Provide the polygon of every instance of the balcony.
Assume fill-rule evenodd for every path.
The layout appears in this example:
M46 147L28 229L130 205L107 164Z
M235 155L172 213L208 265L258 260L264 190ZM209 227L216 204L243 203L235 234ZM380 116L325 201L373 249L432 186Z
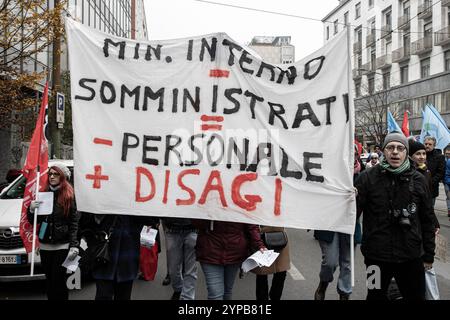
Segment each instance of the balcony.
M411 50L411 54L414 55L421 55L429 52L432 50L433 44L432 38L431 36L427 36L427 37L422 38L412 43Z
M406 61L410 59L410 48L408 47L402 47L393 51L392 56L392 62L394 63L398 63Z
M441 3L442 7L449 7L450 5L450 0L441 0Z
M392 62L392 58L391 54L387 54L382 56L381 56L376 59L376 69L383 69L391 67Z
M366 64L361 65L361 67L360 71L362 75L366 75L370 73L373 73L375 71L373 67L371 62L367 62Z
M450 26L448 26L434 33L435 37L435 41L434 45L439 46L443 46L449 44L450 44Z
M361 69L357 68L358 69L353 69L352 72L353 78L354 80L358 79L362 77L362 74Z
M409 14L405 14L405 15L399 17L398 20L398 29L402 30L409 29L410 27L410 16Z
M375 33L371 33L366 36L366 47L367 47L371 46L375 41L376 39L376 35Z
M381 27L381 38L390 37L392 33L392 26L390 25L385 25Z
M362 45L361 41L360 41L353 43L353 52L354 54L358 53L362 51Z
M432 16L432 2L430 1L425 1L424 3L418 6L418 15L419 19L424 19L428 18Z

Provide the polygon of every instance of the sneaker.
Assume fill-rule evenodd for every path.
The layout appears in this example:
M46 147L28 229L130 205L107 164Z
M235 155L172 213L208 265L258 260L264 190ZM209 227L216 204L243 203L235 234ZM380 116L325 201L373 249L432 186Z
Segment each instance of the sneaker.
M170 284L171 282L171 280L169 274L167 274L162 283L163 286L166 286Z
M339 300L350 300L350 294L341 294L338 296L340 296Z
M180 300L180 298L181 292L178 292L174 291L172 296L171 299L172 300Z

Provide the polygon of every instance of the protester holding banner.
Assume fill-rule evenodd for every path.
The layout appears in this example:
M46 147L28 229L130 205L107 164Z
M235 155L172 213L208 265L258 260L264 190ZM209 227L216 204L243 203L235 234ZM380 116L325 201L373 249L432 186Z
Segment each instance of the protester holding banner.
M256 300L260 301L275 300L280 300L282 295L287 272L290 268L289 241L284 248L279 251L279 255L272 265L269 267L257 267L251 271L256 274ZM261 226L261 233L284 232L284 228L280 227ZM272 280L272 284L269 291L268 280L268 275L273 274Z
M77 237L79 217L80 216L76 209L75 202L74 191L69 182L70 174L70 170L65 166L61 164L55 164L49 168L48 175L49 186L48 191L53 193L53 212L49 215L39 215L37 220L40 225L39 231L40 251L41 261L46 278L47 291L47 296L49 300L68 300L68 289L66 283L66 274L67 270L62 265L66 258L73 260L78 255L79 249L78 250L79 242ZM33 224L33 216L35 209L41 205L42 201L32 201L27 219Z
M93 263L92 268L92 275L96 282L96 293L95 300L130 300L132 291L133 281L138 277L140 254L140 237L141 231L144 225L155 228L160 220L152 217L140 217L128 215L108 215L85 213L84 211L79 227L85 229L81 232L86 234L86 230L91 230L96 233L100 232L107 233L109 240L108 248L109 252L109 262L101 263ZM87 240L88 247L94 243Z
M166 240L168 267L170 277L173 290L172 300L194 300L197 277L197 264L195 254L195 249L197 238L197 232L190 219L165 217L161 219L164 225Z
M427 162L427 166L431 173L432 183L432 190L431 188L433 208L437 197L439 194L439 183L443 180L445 173L445 159L440 149L435 149L436 145L436 138L431 136L424 137L424 145L426 149Z
M231 300L233 287L236 276L243 261L251 254L258 249L262 250L265 248L260 236L258 225L231 222L227 222L195 219L191 221L198 230L196 250L196 258L200 263L205 277L209 300Z
M384 155L381 164L362 173L355 183L358 192L357 199L357 208L358 214L364 214L363 225L363 235L361 248L367 268L373 271L367 273L368 292L367 300L387 300L386 294L390 279L394 276L404 300L424 300L425 286L425 269L431 269L434 260L435 238L432 205L427 184L424 177L413 168L408 158L409 145L405 136L397 131L387 135L382 148Z
M333 274L339 264L339 277L337 285L337 291L341 300L349 300L352 292L351 277L350 250L350 235L344 233L321 230L314 230L314 237L318 240L321 249L322 257L320 272L319 276L320 280L314 295L314 300L325 300L325 294L329 283L333 281ZM365 170L364 166L360 158L359 149L355 143L354 150L354 170L353 181L357 179L361 172ZM360 223L357 219L355 229L355 244L360 243L361 233Z

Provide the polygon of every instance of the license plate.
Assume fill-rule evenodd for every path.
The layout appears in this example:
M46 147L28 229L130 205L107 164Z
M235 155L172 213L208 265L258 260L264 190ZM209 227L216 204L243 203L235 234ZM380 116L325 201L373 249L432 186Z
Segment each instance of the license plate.
M20 264L21 262L20 256L16 255L0 255L0 264Z

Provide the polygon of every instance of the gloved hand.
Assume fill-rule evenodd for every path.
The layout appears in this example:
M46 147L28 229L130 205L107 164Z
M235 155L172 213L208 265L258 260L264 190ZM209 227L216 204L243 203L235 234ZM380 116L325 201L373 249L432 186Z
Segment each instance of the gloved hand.
M34 201L31 201L30 205L29 209L30 207L30 212L34 212L36 208L40 208L39 207L42 202L43 201L32 200Z
M73 260L77 257L79 253L79 249L76 247L71 247L69 250L67 257L69 260Z

